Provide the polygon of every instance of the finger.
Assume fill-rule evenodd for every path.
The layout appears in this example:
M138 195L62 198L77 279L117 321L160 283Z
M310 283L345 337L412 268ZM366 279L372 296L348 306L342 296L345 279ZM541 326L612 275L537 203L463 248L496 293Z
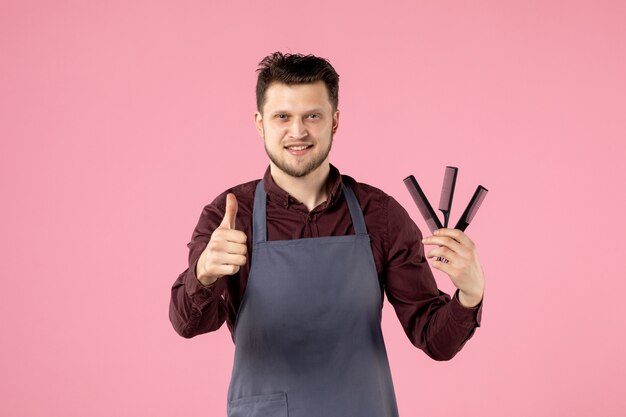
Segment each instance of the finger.
M246 255L247 253L247 246L244 244L227 241L223 242L223 246L220 248L221 252L229 254L238 255Z
M215 265L229 265L242 266L247 263L247 258L245 255L222 253L214 260Z
M228 193L226 197L226 203L225 214L222 222L219 227L230 229L235 229L235 225L238 206L237 199L233 193Z
M429 252L426 257L430 259L433 258L444 258L451 262L456 262L458 265L460 258L457 253L445 247L437 247Z
M441 228L434 232L438 236L444 236L449 237L457 241L466 247L470 248L475 244L471 240L463 231L456 229L445 228Z
M247 245L240 243L231 242L226 240L222 240L212 239L207 245L207 249L212 257L219 256L220 254L224 254L247 255Z
M229 242L228 253L240 255L247 255L247 245L244 243L239 243Z
M235 243L240 244L245 244L247 241L247 235L242 231L224 228L217 228L213 233L211 237L211 241L219 242L220 241L226 241Z
M467 252L467 248L463 247L464 246L454 239L450 237L440 236L429 236L431 237L424 238L421 242L425 245L436 245L446 247L460 254L464 254Z
M210 273L215 276L223 276L232 275L238 272L240 268L240 266L234 265L215 265L210 269Z
M452 276L453 272L453 267L449 264L451 263L445 263L441 261L437 260L435 260L431 263L432 267L445 273L449 276Z

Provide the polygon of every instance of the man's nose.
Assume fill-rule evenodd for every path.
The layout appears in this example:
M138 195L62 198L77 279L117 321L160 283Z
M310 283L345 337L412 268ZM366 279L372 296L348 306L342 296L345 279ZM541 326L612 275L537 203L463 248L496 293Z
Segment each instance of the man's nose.
M302 120L298 119L299 118L294 118L294 119L290 125L289 132L290 137L297 139L303 138L307 136L308 134L306 127Z

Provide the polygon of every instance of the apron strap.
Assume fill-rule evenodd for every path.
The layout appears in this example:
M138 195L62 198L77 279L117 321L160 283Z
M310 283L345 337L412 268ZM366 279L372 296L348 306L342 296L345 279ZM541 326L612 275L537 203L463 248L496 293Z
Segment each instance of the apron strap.
M267 241L267 225L266 218L267 196L264 187L264 183L262 179L257 185L255 192L253 210L253 241L255 244ZM346 183L342 181L342 187L343 193L346 199L351 216L356 235L367 235L367 229L363 214L358 201L352 189Z
M343 192L347 202L352 219L354 229L356 234L359 235L363 234L367 235L367 230L366 225L362 211L358 201L352 189L347 183L342 180L342 186Z
M264 187L264 182L262 179L257 185L254 196L253 215L253 241L255 245L258 243L265 242L267 239L266 214L266 208L267 196Z

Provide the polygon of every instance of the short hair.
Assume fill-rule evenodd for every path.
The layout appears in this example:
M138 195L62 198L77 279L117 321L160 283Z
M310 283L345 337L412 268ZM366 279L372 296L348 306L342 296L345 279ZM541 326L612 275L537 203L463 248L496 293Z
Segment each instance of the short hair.
M265 100L265 93L271 84L275 82L291 85L314 83L321 80L326 86L331 104L334 111L338 108L338 88L339 76L328 60L313 55L291 54L284 54L280 52L275 52L262 59L257 69L258 75L256 87L257 110L261 113Z

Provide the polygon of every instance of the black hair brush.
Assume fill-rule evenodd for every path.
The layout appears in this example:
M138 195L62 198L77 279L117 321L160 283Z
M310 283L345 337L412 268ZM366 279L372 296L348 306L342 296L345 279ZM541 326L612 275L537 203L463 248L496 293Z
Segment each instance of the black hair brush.
M447 166L445 171L443 183L441 192L439 205L439 209L443 214L444 218L443 227L447 229L452 203L458 170L458 167Z
M440 228L447 227L451 209L452 202L458 171L456 167L447 166L446 168L439 205L439 210L442 211L444 218L443 226L414 176L410 175L403 180L407 188L424 219L431 233ZM469 203L455 227L455 229L463 231L466 229L474 217L483 201L488 191L485 187L479 185Z
M443 227L440 221L428 200L422 190L414 176L410 175L403 180L407 188L425 221L432 234L434 231Z
M455 227L457 229L464 231L470 223L481 205L488 191L487 189L480 185L479 185L469 203Z

